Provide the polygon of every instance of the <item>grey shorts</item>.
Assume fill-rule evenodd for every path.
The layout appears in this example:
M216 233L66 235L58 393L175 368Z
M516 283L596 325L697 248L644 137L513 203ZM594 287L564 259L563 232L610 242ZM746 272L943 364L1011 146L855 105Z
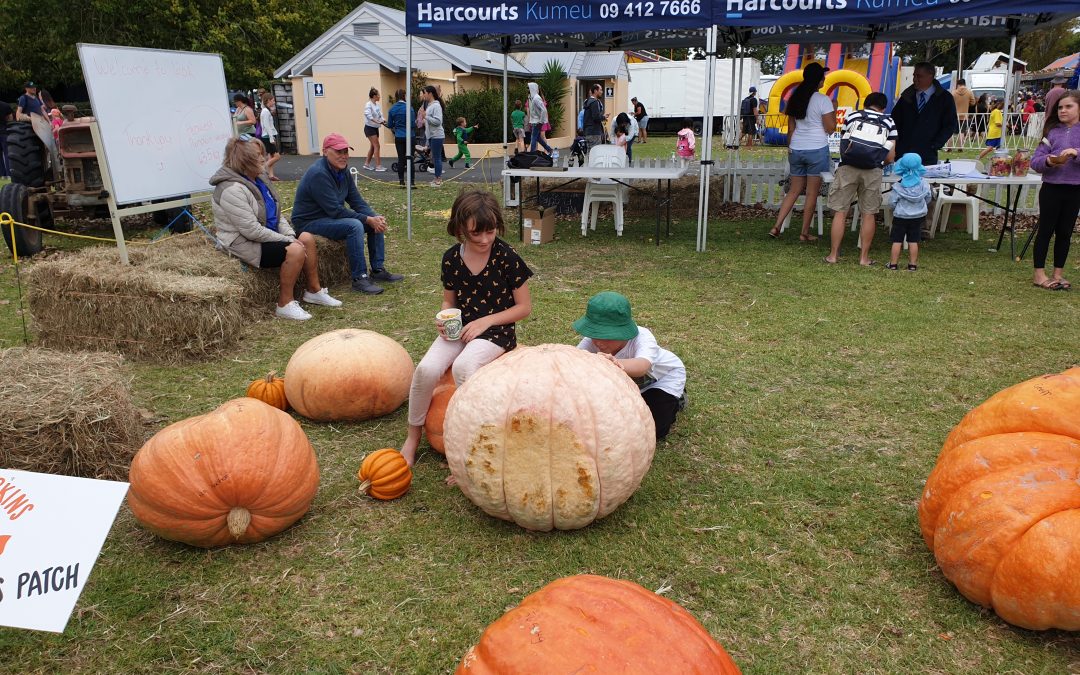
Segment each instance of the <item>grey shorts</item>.
M647 129L649 118L650 117L646 115L641 118L638 122L639 129Z

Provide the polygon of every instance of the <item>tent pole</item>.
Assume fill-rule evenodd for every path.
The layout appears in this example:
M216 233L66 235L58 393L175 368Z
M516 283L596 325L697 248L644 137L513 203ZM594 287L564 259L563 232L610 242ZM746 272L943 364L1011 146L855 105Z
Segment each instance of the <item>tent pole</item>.
M736 109L737 101L734 87L736 75L737 46L733 46L731 56L731 75L728 85L730 93L728 114L724 116L724 140L727 151L728 162L730 166L735 166L738 161L737 153L738 145L738 139L737 135L734 152L727 133L731 126L731 120L735 117L731 113ZM729 190L729 201L739 201L740 197L737 190L738 182L734 173L730 175Z
M954 87L958 80L964 78L963 60L964 44L964 38L960 38L959 41L958 53L957 74L954 80Z
M708 202L712 165L712 143L714 107L714 90L718 27L714 25L706 29L706 71L704 115L702 127L702 139L701 162L699 168L699 195L696 250L703 253L706 247L708 220Z
M738 45L737 50L739 57L738 83L733 99L738 109L733 108L733 116L736 128L734 133L735 155L736 164L741 165L741 94L744 90L743 85L743 76L745 68L745 59L743 45ZM735 196L736 201L741 201L741 194L736 191Z
M414 181L413 164L413 135L414 125L411 121L412 117L411 107L412 77L413 36L408 36L406 88L406 158L398 158L399 162L406 161L406 189L407 239L411 241L412 233L412 193Z
M1004 109L1006 122L1008 119L1008 114L1013 106L1014 59L1016 42L1016 35L1014 31L1010 36L1009 61L1008 72L1006 83L1005 104Z

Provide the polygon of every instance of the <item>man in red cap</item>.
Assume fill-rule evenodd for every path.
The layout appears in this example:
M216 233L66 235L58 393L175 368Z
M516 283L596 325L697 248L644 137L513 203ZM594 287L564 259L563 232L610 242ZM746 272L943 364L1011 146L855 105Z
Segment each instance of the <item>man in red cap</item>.
M305 172L297 189L292 214L292 223L298 234L305 232L335 240L345 240L352 278L352 290L368 294L381 294L385 290L374 282L396 282L403 279L403 275L390 273L384 266L386 218L375 213L362 197L347 172L349 151L353 149L342 135L332 132L323 139L322 148L323 156ZM363 249L366 237L371 266L369 275Z

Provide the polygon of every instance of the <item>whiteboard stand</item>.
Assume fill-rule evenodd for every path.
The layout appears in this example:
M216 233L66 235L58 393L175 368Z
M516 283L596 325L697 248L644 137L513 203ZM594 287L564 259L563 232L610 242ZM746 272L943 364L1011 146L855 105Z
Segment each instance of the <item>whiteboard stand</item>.
M120 217L148 213L180 207L188 207L198 203L210 202L212 196L211 192L163 202L121 207L116 203L111 173L103 146L98 123L93 121L90 127L102 181L103 187L107 194L107 202L113 227L113 231L122 265L130 265Z

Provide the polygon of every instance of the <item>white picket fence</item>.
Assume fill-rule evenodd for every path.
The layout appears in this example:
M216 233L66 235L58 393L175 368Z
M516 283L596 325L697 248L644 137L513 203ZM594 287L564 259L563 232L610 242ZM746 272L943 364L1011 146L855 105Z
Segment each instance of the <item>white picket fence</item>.
M723 181L723 201L736 202L746 205L761 204L768 208L778 209L785 193L782 181L788 176L788 165L786 161L771 159L743 158L736 160L734 156L721 155L713 166L713 180ZM1038 186L1024 186L1021 191L1018 209L1021 213L1038 213ZM1007 189L1005 185L981 185L978 191L979 195L1001 205L1005 202ZM1003 210L980 202L980 213L998 215Z

